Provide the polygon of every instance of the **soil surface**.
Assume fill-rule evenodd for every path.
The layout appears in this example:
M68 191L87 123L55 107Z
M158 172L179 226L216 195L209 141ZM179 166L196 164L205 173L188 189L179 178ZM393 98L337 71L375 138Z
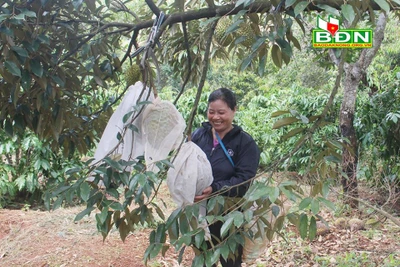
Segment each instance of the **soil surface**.
M140 267L145 266L142 259L148 244L148 239L151 229L139 229L129 235L123 243L117 231L113 229L103 243L103 237L97 232L94 214L87 216L78 222L74 222L75 216L85 207L62 208L51 212L30 209L25 207L18 209L0 209L0 266L38 266L42 267L53 266L125 266ZM334 217L329 213L321 214L330 224L330 228L322 233L313 241L302 240L290 225L286 228L285 241L280 237L269 244L258 259L252 263L244 263L243 266L350 266L340 264L340 259L348 260L349 264L355 266L394 266L391 262L400 263L400 228L388 219L378 224L372 229L341 229L333 225ZM181 265L177 262L178 254L170 249L164 258L160 256L147 264L152 267L163 266L191 266L193 254L189 248L183 258ZM357 255L365 258L365 262L358 265L353 262L361 260Z

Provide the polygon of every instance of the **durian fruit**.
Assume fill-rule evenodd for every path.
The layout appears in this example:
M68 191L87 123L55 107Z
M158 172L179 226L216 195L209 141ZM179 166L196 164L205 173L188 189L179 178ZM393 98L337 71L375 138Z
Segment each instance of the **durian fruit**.
M240 44L246 47L248 47L252 46L255 40L255 34L252 28L249 24L245 23L242 23L237 31L237 33L239 37L244 36L247 38L244 41L240 42Z
M224 17L219 20L215 30L215 34L214 37L217 43L222 46L225 47L229 45L229 44L233 42L234 38L233 34L231 33L227 35L225 35L225 33L228 28L232 23L230 19L228 17Z
M365 229L365 225L364 221L361 220L357 218L352 218L354 219L350 219L348 223L351 231L356 231Z
M336 219L333 224L336 228L341 229L346 229L348 224L347 219L342 217L340 217Z
M324 235L329 233L330 231L329 227L325 225L325 224L321 222L317 222L317 230L316 235L319 236Z
M141 72L140 68L137 64L133 64L126 70L124 74L125 80L127 82L127 86L134 85L136 82L141 80Z

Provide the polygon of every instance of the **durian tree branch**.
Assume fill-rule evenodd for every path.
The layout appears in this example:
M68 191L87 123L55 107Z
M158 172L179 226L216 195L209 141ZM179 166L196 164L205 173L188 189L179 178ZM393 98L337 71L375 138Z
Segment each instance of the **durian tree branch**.
M263 1L261 2L256 2L245 8L241 6L237 7L236 8L234 4L230 4L222 6L217 6L182 12L171 14L167 14L165 18L169 18L168 22L170 25L187 21L185 22L196 20L221 16L230 15L236 15L239 11L246 10L248 14L257 13L265 13L266 10L269 10L274 7L271 1ZM340 10L343 4L347 3L347 1L329 0L321 0L319 1L314 1L309 5L305 11L319 11L323 10L317 5L325 5ZM149 20L130 26L133 28L139 30L149 28L153 25L153 20ZM380 6L375 3L374 1L370 1L370 7L374 10L381 10ZM400 4L391 3L391 10L400 10ZM284 12L294 9L290 7L288 8L283 8L278 12Z
M272 1L260 1L252 4L245 8L242 6L235 7L234 3L221 6L209 5L209 7L196 10L192 10L170 14L166 14L164 22L155 39L156 42L168 26L179 23L215 17L221 17L227 15L234 15L243 10L247 10L247 14L258 13L263 13L274 8ZM102 26L98 29L89 33L86 38L77 45L76 49L72 50L58 62L62 62L77 52L79 48L89 41L98 34L102 34L106 30L113 27L116 28L124 28L123 31L128 32L132 31L139 32L142 30L153 27L154 19L145 21L134 24L113 22L107 23L99 21L82 21L82 23L87 23ZM309 5L307 7L306 12L315 11L321 11L320 5L325 5L340 10L343 4L347 3L347 1L331 0L322 0L318 1L314 1ZM161 11L159 7L151 0L146 0L147 4L154 14L159 15ZM369 6L374 10L381 10L381 7L371 0ZM400 10L400 5L392 2L390 6L391 10ZM55 24L60 23L67 24L78 22L75 20L64 21L62 20L57 20ZM293 6L286 8L280 8L280 10L275 10L275 12L285 12L293 10ZM127 53L131 52L129 49Z
M155 3L151 0L145 0L146 3L154 14L158 17L160 15L161 11Z

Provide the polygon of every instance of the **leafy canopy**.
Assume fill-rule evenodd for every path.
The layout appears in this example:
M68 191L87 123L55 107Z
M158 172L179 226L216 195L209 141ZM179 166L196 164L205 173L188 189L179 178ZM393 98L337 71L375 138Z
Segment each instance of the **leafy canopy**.
M5 1L0 4L0 103L0 125L11 135L29 128L42 138L52 139L54 147L61 146L70 152L77 149L84 154L102 130L111 111L110 107L115 101L109 98L124 88L125 84L121 82L120 74L132 61L129 56L140 47L153 46L158 60L168 64L185 80L198 83L205 62L204 53L207 38L213 35L211 24L223 17L229 16L231 25L225 29L225 35L233 34L232 41L225 46L221 46L213 39L211 58L227 59L233 57L242 60L238 70L250 68L262 76L269 54L278 67L289 62L294 47L300 48L300 43L293 34L292 25L296 22L305 32L304 12L316 10L339 15L348 20L363 16L367 10L380 9L387 11L399 7L398 1L331 1L315 2L289 0L283 1L261 1L245 0L234 3L226 1L164 1L158 6L150 0L144 3L136 1L57 0ZM160 16L161 12L166 16L155 36L154 43L148 44L149 31L153 25L155 15ZM236 33L247 23L254 35L249 43L247 37ZM152 77L145 76L153 87ZM160 41L161 47L154 47L155 42ZM140 55L133 60L139 61Z

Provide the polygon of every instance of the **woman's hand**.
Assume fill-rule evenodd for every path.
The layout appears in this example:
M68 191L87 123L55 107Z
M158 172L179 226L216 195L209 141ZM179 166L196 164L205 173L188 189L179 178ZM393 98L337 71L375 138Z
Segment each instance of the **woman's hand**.
M194 202L198 202L203 200L209 197L212 193L212 188L213 187L209 186L202 191L202 195L195 196L194 201Z

